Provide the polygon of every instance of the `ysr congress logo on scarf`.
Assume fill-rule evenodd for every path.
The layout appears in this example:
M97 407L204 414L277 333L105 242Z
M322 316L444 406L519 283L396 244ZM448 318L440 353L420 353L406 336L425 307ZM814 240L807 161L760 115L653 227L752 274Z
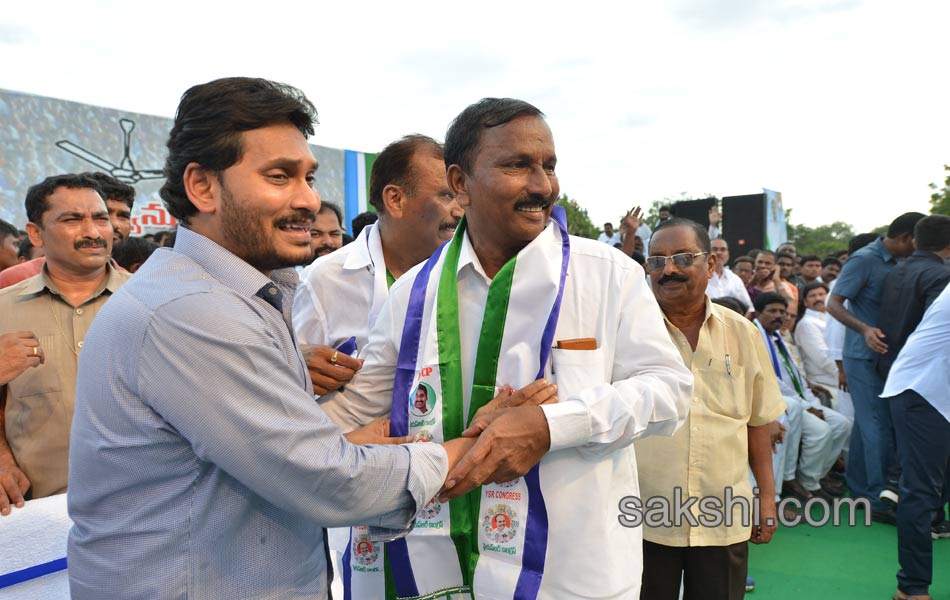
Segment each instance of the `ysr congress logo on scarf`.
M517 513L508 505L498 504L488 509L484 515L482 526L485 534L488 539L498 544L507 543L513 540L517 535L520 524Z

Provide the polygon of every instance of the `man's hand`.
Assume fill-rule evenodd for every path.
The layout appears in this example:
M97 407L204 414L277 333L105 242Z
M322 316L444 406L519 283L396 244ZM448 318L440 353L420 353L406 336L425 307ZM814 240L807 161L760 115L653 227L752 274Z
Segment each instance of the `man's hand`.
M819 409L812 407L811 407L807 409L807 413L808 412L824 421L825 419L823 412Z
M25 505L24 495L30 486L30 482L26 475L20 470L12 456L0 457L0 515L5 516L11 513L11 504L21 509Z
M35 334L28 331L23 331L0 335L0 385L5 385L20 375L28 368L34 368L45 363L45 355Z
M387 418L379 418L369 424L343 435L350 443L358 445L379 444L399 444L410 443L414 441L414 436L390 437L390 420Z
M784 440L787 429L781 422L776 420L770 423L770 433L771 447L773 454L777 452L777 444L782 443Z
M821 385L815 384L808 382L807 384L812 393L820 399L823 403L827 404L831 400L832 396L831 392L827 389Z
M458 497L487 482L506 482L523 475L532 467L537 464L550 447L550 435L546 418L541 408L537 406L521 406L513 408L501 409L475 419L463 433L465 437L478 436L477 441L448 474L445 487L439 497L442 501Z
M349 382L358 370L362 367L363 361L341 353L333 348L320 345L302 345L301 350L310 373L315 394L323 395L339 389Z
M710 225L714 226L718 226L721 221L721 214L717 205L713 205L715 206L711 207L708 214Z
M776 504L773 496L769 498L760 498L759 520L758 524L753 525L750 539L749 541L755 544L766 544L770 542L777 528L777 521Z
M627 212L620 225L620 231L634 235L642 223L642 210L640 206L636 206Z
M887 344L882 341L887 337L878 327L868 327L864 332L865 341L868 347L873 351L880 354L886 353L888 348Z
M516 407L527 404L537 406L544 404L557 403L557 386L549 383L544 379L539 379L515 392L508 384L501 388L498 395L485 405L478 409L472 422L478 421L480 417L500 409Z
M835 362L838 375L838 388L843 391L848 392L848 380L843 368L842 361L836 360Z
M443 443L443 447L447 454L448 458L448 473L451 473L459 462L469 451L476 444L477 438L465 437L460 437Z

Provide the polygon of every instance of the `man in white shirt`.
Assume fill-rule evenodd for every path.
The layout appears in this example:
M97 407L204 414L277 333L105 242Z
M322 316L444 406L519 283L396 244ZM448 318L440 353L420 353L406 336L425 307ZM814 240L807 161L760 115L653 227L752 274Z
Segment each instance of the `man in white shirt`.
M612 223L608 222L604 224L604 230L598 238L598 241L613 246L621 241L619 235L615 233Z
M711 239L712 251L717 257L716 267L712 276L709 280L706 293L711 299L721 297L732 297L739 301L747 312L752 309L752 302L746 287L738 276L726 267L730 258L728 243L723 239Z
M787 405L801 404L802 408L801 432L790 429L787 436L790 441L785 459L784 492L805 501L816 495L831 502L833 496L841 495L844 490L832 482L824 479L849 440L852 422L832 409L823 406L809 388L809 383L800 374L779 334L786 315L787 299L774 292L765 292L756 297L755 308L759 314L756 321L770 354L781 392Z
M370 176L370 200L380 217L374 225L366 226L354 242L314 262L304 270L294 301L293 320L295 332L303 349L316 393L322 395L343 386L360 367L360 362L352 356L366 344L369 332L388 296L389 285L412 267L428 258L436 248L451 238L463 213L447 183L441 145L431 138L420 135L410 135L390 144L377 157Z
M387 544L385 576L381 558L352 557L361 567L350 574L354 597L374 600L389 591L400 596L423 596L436 592L454 598L639 598L642 535L639 527L624 527L618 519L618 499L639 494L633 440L648 435L670 435L684 422L692 394L692 378L666 332L661 313L638 264L599 243L568 236L563 211L554 205L559 193L553 137L539 110L524 101L488 98L465 109L449 127L445 147L448 181L467 213L456 239L395 284L364 349L365 366L343 391L320 399L322 405L346 431L378 417L391 416L393 435L423 435L435 441L456 435L479 436L461 468L453 470L444 494L419 515L415 530L403 543ZM504 382L520 388L542 377L557 384L557 404L520 406L482 414L478 411ZM425 417L413 412L414 390L425 385L432 408Z
M928 594L933 572L933 556L931 534L931 521L936 511L943 510L942 490L950 475L950 345L947 341L947 333L950 329L950 285L931 304L921 321L900 352L890 371L881 397L889 400L896 433L902 472L900 482L900 501L897 507L898 553L901 569L897 574L898 588L894 598L900 600L913 600L931 598Z
M829 354L824 335L826 326L827 312L824 304L828 294L828 285L817 281L808 284L801 290L806 310L795 330L794 337L802 358L806 379L827 389L832 394L832 402L836 401L838 386L838 371L834 361Z

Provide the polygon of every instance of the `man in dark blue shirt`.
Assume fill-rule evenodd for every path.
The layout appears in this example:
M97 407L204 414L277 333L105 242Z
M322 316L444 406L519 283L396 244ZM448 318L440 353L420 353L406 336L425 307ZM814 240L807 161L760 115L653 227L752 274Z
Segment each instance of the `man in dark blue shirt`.
M887 351L877 357L877 368L882 378L886 378L891 366L910 335L920 322L926 310L950 281L950 267L943 262L950 254L950 217L942 215L931 215L919 221L914 230L915 251L907 260L890 271L885 279L879 322L879 327L886 337Z
M887 344L878 325L885 277L896 264L897 258L910 256L913 252L913 230L917 222L926 216L920 213L905 213L892 222L885 237L872 242L849 257L843 268L828 302L828 312L847 327L843 355L843 364L855 410L855 420L852 432L847 470L848 484L852 497L867 497L871 502L873 519L892 523L896 522L896 514L880 497L885 488L888 467L896 463L893 427L888 402L879 398L884 382L875 368L875 356L887 352ZM850 300L850 308L844 308L844 300ZM896 502L896 493L888 497Z

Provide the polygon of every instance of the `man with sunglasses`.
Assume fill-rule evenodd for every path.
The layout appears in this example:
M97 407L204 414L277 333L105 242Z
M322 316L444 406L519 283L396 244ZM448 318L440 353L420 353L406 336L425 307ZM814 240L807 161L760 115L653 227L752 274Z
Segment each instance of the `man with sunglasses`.
M697 520L661 527L644 526L644 567L641 597L655 600L678 599L681 580L685 577L684 599L740 600L744 596L748 562L748 542L768 543L775 530L776 512L769 424L781 416L785 408L774 375L768 370L769 358L754 325L737 313L711 303L706 291L708 282L717 269L718 255L713 253L706 229L689 220L674 218L659 225L651 240L647 268L668 332L694 377L694 394L686 424L671 437L644 438L635 442L640 468L641 498L662 497L675 506L674 490L683 490L683 497L714 497L733 510L732 524L710 527ZM751 504L753 493L747 473L750 466L760 489L760 521L751 524L725 497L746 498ZM691 517L706 514L693 505Z

